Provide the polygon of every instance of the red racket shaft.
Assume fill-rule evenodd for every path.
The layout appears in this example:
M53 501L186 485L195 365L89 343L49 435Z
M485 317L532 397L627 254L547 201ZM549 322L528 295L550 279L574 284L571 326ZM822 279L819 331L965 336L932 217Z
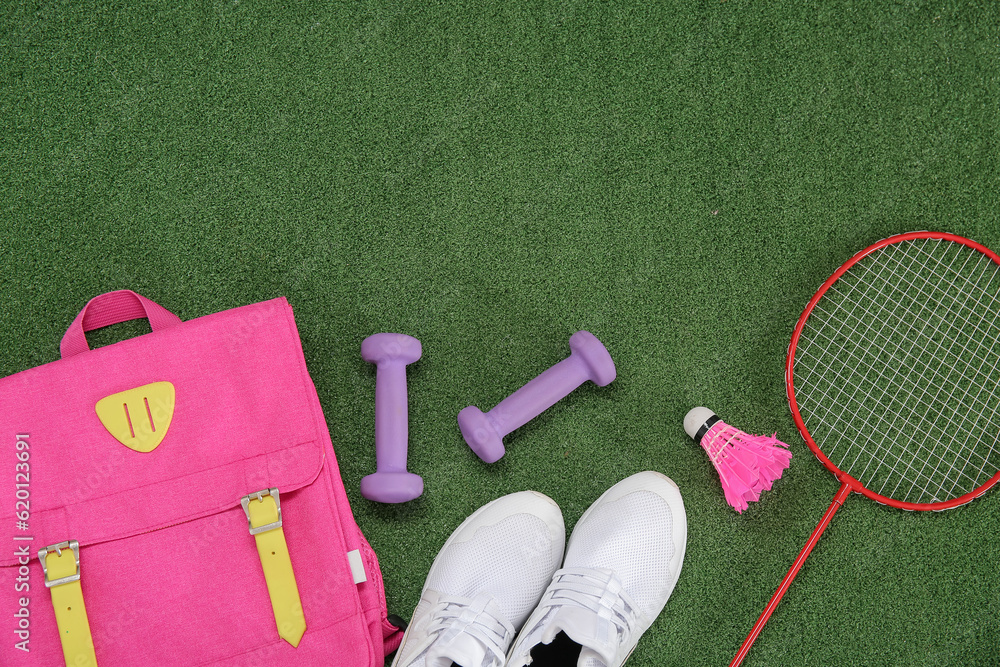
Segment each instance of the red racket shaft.
M749 634L743 643L738 653L730 663L730 667L737 667L743 660L786 591L808 557L834 515L854 488L848 482L843 482L839 490L817 526L796 559Z

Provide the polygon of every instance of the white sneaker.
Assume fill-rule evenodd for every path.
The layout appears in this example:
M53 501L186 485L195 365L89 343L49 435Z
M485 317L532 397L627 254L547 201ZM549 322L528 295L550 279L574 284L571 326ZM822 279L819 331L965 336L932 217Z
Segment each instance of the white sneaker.
M532 490L503 496L478 509L453 532L433 562L418 604L392 667L502 667L505 655L516 633L537 603L563 557L565 538L564 522L558 505L546 496Z
M581 517L570 538L563 567L556 572L539 605L528 620L509 655L507 667L523 667L535 661L537 665L570 664L580 667L620 667L632 652L641 636L661 612L677 581L685 554L687 531L686 516L680 492L674 482L660 473L648 471L631 476L609 489Z

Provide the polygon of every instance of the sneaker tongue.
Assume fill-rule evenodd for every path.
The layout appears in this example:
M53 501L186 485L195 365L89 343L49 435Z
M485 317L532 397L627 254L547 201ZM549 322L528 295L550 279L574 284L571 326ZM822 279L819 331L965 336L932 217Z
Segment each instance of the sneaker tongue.
M443 646L432 646L426 656L425 667L450 667L454 664L464 667L483 667L487 653L485 647L474 637L464 634L460 634Z
M617 644L617 634L612 623L592 611L583 608L564 606L556 609L544 632L542 641L547 644L552 642L556 635L561 631L576 643L583 647L578 662L578 667L606 667L614 661Z

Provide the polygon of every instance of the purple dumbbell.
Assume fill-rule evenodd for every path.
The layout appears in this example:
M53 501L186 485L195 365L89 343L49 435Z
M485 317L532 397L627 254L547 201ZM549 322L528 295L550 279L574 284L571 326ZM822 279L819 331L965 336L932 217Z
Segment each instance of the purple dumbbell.
M422 477L406 471L408 435L408 408L405 366L421 358L422 350L419 340L408 335L391 333L380 333L367 337L361 344L361 356L365 361L377 364L375 410L376 472L361 479L360 489L363 496L374 501L386 503L402 503L419 497L423 490Z
M476 454L485 462L491 463L500 459L506 452L501 438L534 418L566 396L588 379L599 386L605 386L616 378L616 368L610 355L602 343L592 334L586 331L577 331L569 340L571 355L543 372L501 402L489 412L485 414L475 406L466 407L458 415L458 421L463 437Z

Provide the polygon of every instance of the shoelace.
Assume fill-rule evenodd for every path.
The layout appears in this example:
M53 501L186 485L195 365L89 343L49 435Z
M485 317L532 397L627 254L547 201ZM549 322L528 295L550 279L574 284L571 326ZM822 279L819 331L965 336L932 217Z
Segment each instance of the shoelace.
M428 629L428 633L439 635L433 644L447 648L460 634L470 635L482 644L493 664L501 666L505 659L505 651L515 633L513 626L505 619L501 617L491 595L487 593L480 593L470 600L466 598L442 596L432 612L433 620Z
M575 606L584 608L595 613L600 621L597 625L597 640L603 644L609 644L613 632L616 643L622 644L632 633L637 624L639 611L635 603L624 589L620 579L613 571L588 568L563 568L556 572L541 605L547 607Z

